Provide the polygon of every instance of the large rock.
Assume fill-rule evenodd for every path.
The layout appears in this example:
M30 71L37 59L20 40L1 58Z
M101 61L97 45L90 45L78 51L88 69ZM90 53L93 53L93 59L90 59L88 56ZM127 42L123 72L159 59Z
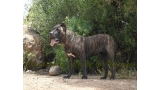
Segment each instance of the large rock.
M62 72L61 68L58 66L51 66L49 70L49 75L54 76L61 74Z
M39 34L34 31L34 30L29 27L25 25L23 25L23 53L24 61L23 59L24 63L24 67L27 69L32 69L30 70L34 69L41 68L42 65L41 65L44 60L44 54L42 50L42 43L41 43Z

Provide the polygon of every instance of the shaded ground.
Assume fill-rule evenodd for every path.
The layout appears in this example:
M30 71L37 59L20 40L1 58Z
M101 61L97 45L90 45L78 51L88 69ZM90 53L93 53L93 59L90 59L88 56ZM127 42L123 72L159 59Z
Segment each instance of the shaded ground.
M46 73L41 74L32 72L24 72L23 75L23 90L137 90L137 80L135 79L118 79L112 80L106 79L108 80L104 80L98 79L102 76L90 75L88 75L88 79L81 79L81 76L79 75L71 75L73 76L69 79L65 79L61 78L65 75L54 76L50 76Z

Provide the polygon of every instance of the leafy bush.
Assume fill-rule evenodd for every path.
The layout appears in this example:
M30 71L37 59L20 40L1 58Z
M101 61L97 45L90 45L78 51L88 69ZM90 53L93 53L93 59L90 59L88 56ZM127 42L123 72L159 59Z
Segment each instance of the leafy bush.
M90 22L86 20L76 17L72 17L72 18L67 17L66 16L65 21L69 30L71 30L77 34L84 36L88 36L91 31L93 30L93 27L91 23L90 25Z
M60 23L64 20L67 24L68 29L72 30L76 33L80 35L87 36L94 35L100 33L104 33L108 34L113 37L116 43L117 48L116 63L133 64L135 64L134 68L136 69L137 65L137 10L137 0L74 0L76 1L70 0L34 0L27 17L24 21L26 22L24 23L31 25L32 28L40 33L41 39L44 45L43 49L45 52L45 56L47 56L52 53L56 54L54 59L53 57L54 62L57 61L56 64L60 65L63 69L65 73L66 72L68 68L66 68L68 64L67 59L63 51L63 50L62 46L57 46L51 47L50 44L49 33L52 29L52 28L56 23ZM103 69L102 65L99 64L99 59L98 61L96 56L92 58L87 60L87 69L95 71L98 70L99 72ZM75 68L80 68L79 60L75 62ZM118 66L117 70L120 71L124 67L122 66ZM95 65L97 66L95 69Z

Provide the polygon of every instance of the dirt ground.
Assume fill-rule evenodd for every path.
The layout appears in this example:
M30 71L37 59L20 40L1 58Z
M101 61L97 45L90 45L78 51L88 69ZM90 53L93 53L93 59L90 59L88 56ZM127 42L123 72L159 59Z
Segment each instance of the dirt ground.
M49 76L48 73L43 73L43 74L32 72L23 72L23 90L137 90L137 79L121 79L109 80L110 79L102 80L99 78L102 76L92 75L88 75L88 79L81 79L81 75L72 75L70 79L65 79L61 78L65 75L53 76Z

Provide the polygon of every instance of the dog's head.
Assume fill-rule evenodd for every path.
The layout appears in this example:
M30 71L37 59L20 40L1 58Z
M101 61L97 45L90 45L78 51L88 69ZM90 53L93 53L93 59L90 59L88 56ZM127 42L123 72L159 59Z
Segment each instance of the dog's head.
M67 28L65 23L63 21L61 24L57 24L56 27L55 25L53 29L50 33L50 37L51 41L50 45L52 46L56 43L61 43L62 39L64 35L64 33L66 33Z

